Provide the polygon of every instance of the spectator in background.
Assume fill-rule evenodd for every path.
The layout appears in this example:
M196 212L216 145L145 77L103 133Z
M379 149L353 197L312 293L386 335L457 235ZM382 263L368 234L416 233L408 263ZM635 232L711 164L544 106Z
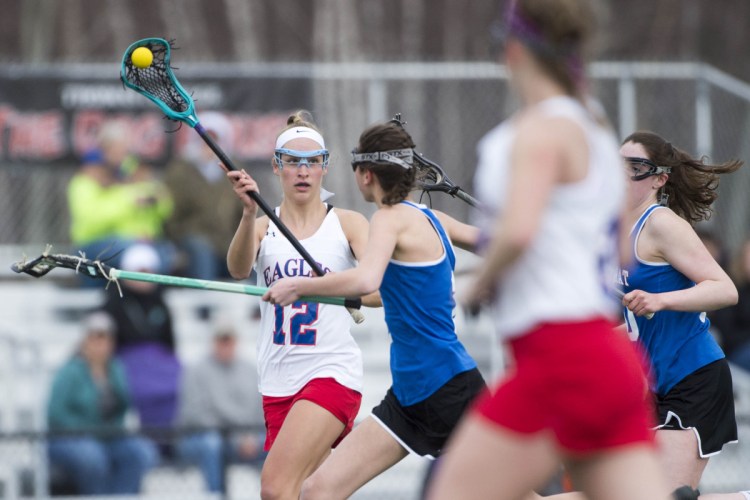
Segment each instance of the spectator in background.
M178 424L184 428L201 428L198 432L189 434L180 439L177 448L179 458L183 461L198 466L201 470L209 491L222 493L225 489L224 476L225 466L232 463L244 463L252 465L260 471L267 453L262 450L266 433L257 429L263 429L264 421L261 398L258 388L257 369L253 364L240 358L237 353L238 340L234 326L229 323L221 323L214 330L211 353L203 360L187 369L181 385Z
M740 248L732 266L732 276L738 289L738 303L724 310L726 313L719 327L722 347L729 361L746 370L750 371L750 240L746 240Z
M48 404L48 428L52 434L48 450L50 462L72 480L79 494L134 494L140 491L142 478L156 463L157 451L151 442L141 437L121 434L125 431L124 418L130 407L128 388L122 365L112 357L114 326L112 318L106 313L99 311L91 314L84 321L85 336L74 356L63 365L55 375ZM76 434L54 436L55 432L75 431Z
M178 271L189 277L212 280L229 277L225 260L229 244L234 234L235 226L242 213L242 205L237 201L215 154L197 134L189 134L189 139L180 157L169 164L166 173L165 182L174 200L174 210L166 225L167 234L185 259L184 267L178 263ZM231 123L223 114L209 112L201 115L201 124L227 154L231 155L234 137Z
M167 428L173 425L177 404L177 395L180 373L180 364L175 352L175 341L170 310L165 301L163 286L152 283L121 280L123 297L115 286L108 287L104 308L114 318L116 325L116 350L118 358L123 362L134 403L142 426L149 428ZM122 270L155 273L161 266L159 255L153 246L140 243L131 246L122 254L121 265Z
M168 190L165 185L156 178L150 168L143 164L129 151L129 130L124 124L112 121L103 125L98 136L98 148L85 153L80 171L72 177L67 189L68 204L71 220L70 234L72 243L85 253L90 258L112 256L137 240L151 241L158 246L164 262L168 263L172 261L170 246L164 239L163 232L164 221L171 214L173 204ZM116 256L110 263L119 268L119 260Z

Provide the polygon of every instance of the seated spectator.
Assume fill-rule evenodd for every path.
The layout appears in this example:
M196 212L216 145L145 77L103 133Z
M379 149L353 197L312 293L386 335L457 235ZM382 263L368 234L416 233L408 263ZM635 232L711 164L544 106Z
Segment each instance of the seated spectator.
M256 368L253 364L238 357L236 332L232 324L226 323L215 327L211 353L204 360L187 369L181 388L178 422L181 427L188 429L201 429L180 439L177 448L179 457L182 461L200 467L209 491L224 492L224 472L226 465L233 463L247 463L260 470L267 453L262 450L266 434L261 430L264 423L261 399L258 389Z
M50 395L47 418L50 437L48 452L50 463L72 481L80 494L90 495L113 494L134 494L140 492L143 476L157 463L157 453L153 443L141 437L125 435L124 418L130 407L128 389L122 365L112 357L114 324L110 316L102 312L94 312L84 320L85 335L77 353L59 369L55 376Z
M172 212L173 204L168 190L164 184L155 177L151 169L139 161L129 150L129 131L125 125L111 121L102 127L98 137L99 147L85 154L81 168L70 180L67 190L68 204L71 220L70 234L71 242L90 258L113 256L137 239L151 241L158 246L166 265L172 261L170 245L164 238L163 231L164 222ZM115 257L110 263L119 268L119 260Z
M153 283L121 280L122 298L116 286L109 286L103 309L113 316L116 326L116 351L118 359L123 363L134 403L142 426L146 428L167 428L173 426L177 405L177 393L181 368L175 352L175 341L170 310L165 301L163 287ZM121 269L129 271L154 273L161 266L160 259L155 249L148 244L136 244L131 246L122 254ZM159 440L164 445L165 441Z
M242 212L242 206L237 201L215 154L197 134L190 133L184 148L179 157L168 165L164 179L174 201L174 211L166 223L166 233L184 259L184 263L177 270L186 276L199 279L214 280L229 277L226 267L226 255L229 244L234 234L236 223ZM227 154L231 155L234 137L231 124L227 118L218 113L209 112L201 114L201 124Z

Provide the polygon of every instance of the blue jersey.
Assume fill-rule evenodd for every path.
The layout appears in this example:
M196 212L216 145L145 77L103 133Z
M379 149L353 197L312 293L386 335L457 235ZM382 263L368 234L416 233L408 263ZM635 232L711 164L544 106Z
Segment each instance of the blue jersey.
M710 323L705 313L672 311L659 311L650 320L643 316L637 317L624 307L625 320L632 339L637 338L647 350L650 358L655 386L651 389L658 394L664 395L681 380L701 367L724 357L723 352L708 331ZM638 237L648 217L661 205L652 205L642 215L633 228L631 234L635 259L634 263L628 270L621 273L625 293L635 290L642 290L651 293L660 293L686 289L696 284L667 263L646 262L639 257L637 251Z
M428 208L409 202L401 202L421 210L430 220L441 239L444 251L440 259L429 262L402 262L391 260L386 269L380 289L385 315L385 320L391 336L390 363L393 381L393 392L401 405L408 406L424 400L456 375L477 366L457 337L453 320L453 310L455 306L453 295L453 273L455 257L451 244L438 219Z

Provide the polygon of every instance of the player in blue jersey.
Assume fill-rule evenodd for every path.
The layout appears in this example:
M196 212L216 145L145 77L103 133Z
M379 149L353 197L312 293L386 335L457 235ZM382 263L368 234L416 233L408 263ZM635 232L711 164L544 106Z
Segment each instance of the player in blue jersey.
M673 488L686 485L696 489L710 457L719 453L724 444L737 441L731 373L722 351L709 332L709 322L704 312L728 306L737 302L737 290L729 277L704 246L692 225L711 216L711 203L717 198L718 175L735 171L743 164L739 160L716 165L692 157L652 132L637 132L624 139L620 151L626 161L630 183L628 211L634 255L633 265L621 271L620 277L624 292L625 319L629 331L645 348L650 358L652 391L657 405L657 437L668 480Z
M373 126L362 133L352 161L358 187L366 201L373 202L379 207L372 217L367 249L357 268L316 278L286 278L275 283L263 298L271 303L286 305L305 295L361 296L379 289L391 338L391 360L392 386L381 403L354 430L303 485L303 499L347 498L364 484L405 457L411 452L430 458L438 457L448 436L469 404L486 386L475 362L457 338L453 320L453 271L455 260L452 244L472 250L478 237L478 229L406 199L414 186L415 172L413 165L414 144L408 133L398 124L392 122Z

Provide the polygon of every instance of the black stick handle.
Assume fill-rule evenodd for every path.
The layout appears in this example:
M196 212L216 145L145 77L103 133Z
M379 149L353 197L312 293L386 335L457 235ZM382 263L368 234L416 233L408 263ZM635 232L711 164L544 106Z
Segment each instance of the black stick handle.
M478 200L464 191L459 187L455 194L455 196L462 200L468 204L473 207L479 207L480 204Z
M320 266L279 218L274 211L261 197L256 191L249 191L248 194L258 205L261 209L277 227L310 266L316 275L321 276L325 274ZM194 128L226 167L230 170L234 171L238 170L231 160L216 143L201 124L197 123ZM350 298L351 304L346 306L358 309L361 307L361 299L357 298Z

